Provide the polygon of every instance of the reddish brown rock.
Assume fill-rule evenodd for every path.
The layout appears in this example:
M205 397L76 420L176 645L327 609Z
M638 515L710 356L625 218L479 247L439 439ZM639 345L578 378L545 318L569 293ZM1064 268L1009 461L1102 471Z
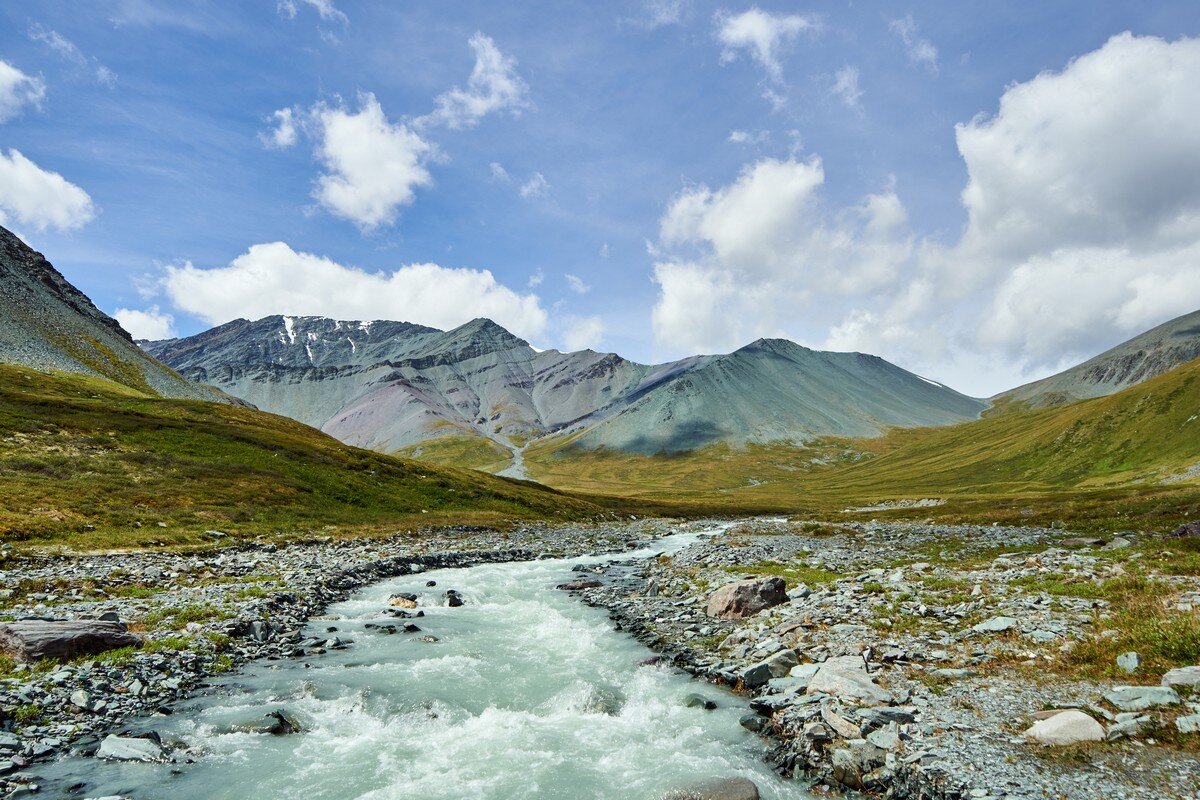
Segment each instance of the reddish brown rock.
M787 602L786 586L783 580L778 578L744 580L723 586L711 595L706 611L709 616L731 619L738 619L755 614L762 610Z

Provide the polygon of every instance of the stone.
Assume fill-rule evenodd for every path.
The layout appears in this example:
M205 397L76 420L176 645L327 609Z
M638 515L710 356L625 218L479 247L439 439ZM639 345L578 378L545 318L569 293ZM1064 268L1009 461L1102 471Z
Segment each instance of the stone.
M1180 703L1181 699L1173 689L1167 686L1119 686L1104 695L1104 699L1114 706L1124 711L1143 711L1157 706L1172 705Z
M413 609L417 608L417 599L416 595L405 593L400 593L391 596L388 601L388 605L392 607L408 609Z
M82 709L89 710L91 705L91 700L89 694L85 691L81 689L72 693L69 699L72 705Z
M117 648L141 645L141 639L128 631L122 623L98 620L80 620L58 621L30 620L0 624L0 651L19 661L32 662L49 658L66 661L85 656L94 655Z
M443 596L444 600L446 606L451 608L460 607L465 603L461 595L458 591L452 589L446 591Z
M755 614L762 610L782 604L788 601L785 582L780 578L773 577L766 579L754 579L735 582L717 589L710 597L706 610L707 616L729 619L738 619Z
M1116 658L1116 663L1118 668L1127 674L1132 674L1136 672L1140 664L1139 655L1135 652L1127 652L1120 655Z
M691 693L684 697L683 703L685 707L692 708L702 708L706 710L713 710L717 708L716 702L697 693Z
M820 714L823 721L826 725L840 736L847 739L853 739L858 738L861 734L859 727L835 712L828 708L822 708Z
M1176 668L1168 671L1163 677L1160 684L1167 687L1180 687L1200 689L1200 665Z
M1002 616L998 616L973 626L972 630L979 633L998 633L1007 631L1017 627L1018 623L1017 619L1010 617Z
M578 591L586 589L602 587L601 581L594 579L582 579L561 584L555 587L560 590L571 591Z
M820 693L840 697L866 701L876 704L887 704L891 699L891 693L876 684L867 672L862 658L857 656L845 656L830 659L822 664L807 686L806 693L811 695Z
M626 697L618 688L610 686L590 685L586 692L581 709L585 713L603 714L610 716L617 716L626 703Z
M663 795L663 800L759 800L760 796L757 786L749 779L739 778L712 779L672 790Z
M770 668L764 663L758 663L743 670L740 676L741 681L746 689L752 689L766 684L771 677Z
M161 745L152 739L146 738L123 737L115 735L109 735L103 741L95 754L97 758L110 760L152 762L164 760L165 754Z
M1200 537L1200 521L1193 521L1181 525L1170 534L1171 537L1181 538L1188 537Z
M1128 716L1132 718L1120 719L1108 727L1106 739L1113 740L1132 737L1142 732L1149 727L1152 721L1151 715L1118 715L1120 716Z
M886 762L885 751L862 739L848 741L846 747L835 749L832 753L830 761L832 774L835 780L848 787L857 790L865 789L863 777Z
M885 728L870 733L866 736L867 741L883 750L888 751L896 750L899 746L900 741L898 733L894 730L890 728Z
M1186 716L1176 717L1175 724L1180 733L1191 734L1200 733L1200 714L1194 714Z
M1091 741L1104 741L1106 734L1104 728L1094 719L1085 713L1076 709L1068 709L1049 718L1037 722L1024 732L1025 738L1044 745L1053 746L1062 746Z
M768 668L773 678L781 678L788 675L793 667L797 666L799 662L795 652L790 649L785 649L768 658L763 662Z

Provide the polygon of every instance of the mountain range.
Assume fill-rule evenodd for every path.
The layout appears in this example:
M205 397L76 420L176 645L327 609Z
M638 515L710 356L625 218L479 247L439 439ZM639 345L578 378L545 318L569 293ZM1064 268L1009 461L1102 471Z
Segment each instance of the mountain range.
M719 443L801 442L824 436L871 437L891 427L943 425L976 418L987 404L870 355L814 351L783 339L760 339L730 354L696 356L664 364L644 365L612 353L540 351L488 319L476 319L450 331L391 321L341 321L318 317L271 316L255 321L237 320L191 337L140 343L145 350L194 382L212 384L263 409L296 418L354 445L391 452L445 438L481 438L516 453L531 440L551 436L569 439L576 447L645 454L681 452Z

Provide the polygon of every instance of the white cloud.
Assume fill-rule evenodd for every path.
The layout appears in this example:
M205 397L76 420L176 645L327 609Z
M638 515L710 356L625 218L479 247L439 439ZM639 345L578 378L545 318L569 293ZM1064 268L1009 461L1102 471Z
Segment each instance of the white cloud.
M127 331L136 339L161 340L175 337L174 318L171 314L161 312L157 305L153 305L149 309L143 310L124 308L117 309L113 315L123 328Z
M779 60L781 48L803 31L815 31L819 26L814 17L794 14L773 14L752 6L750 10L737 14L721 11L716 14L717 39L723 46L721 57L722 64L733 61L743 52L747 52L763 69L771 81L782 82L782 67Z
M915 64L923 64L936 74L938 67L938 52L935 46L928 40L919 36L917 26L910 13L905 18L893 20L889 26L891 31L897 35L904 44L911 62Z
M608 259L610 256L610 247L607 242L603 243L599 251L599 256L604 259Z
M529 198L544 197L547 193L549 189L549 185L544 176L540 172L536 172L518 189L521 197L529 199Z
M660 27L681 24L684 16L691 6L691 0L643 0L643 13L639 17L621 20L622 21L649 30L653 30Z
M0 223L8 224L9 215L19 223L39 231L51 227L61 230L68 230L80 227L94 217L95 211L91 198L83 189L67 181L58 173L42 169L15 149L9 149L7 156L0 152Z
M435 98L435 110L428 115L413 121L418 128L427 125L442 125L455 130L474 127L485 115L507 110L515 114L528 105L528 87L516 71L517 62L513 58L502 53L491 38L481 33L475 33L468 42L475 53L475 64L465 90L457 86Z
M767 143L771 138L771 133L765 129L754 133L744 130L732 130L728 137L729 142L737 144L746 144L757 145Z
M911 258L914 249L905 211L892 188L865 198L861 204L830 214L821 205L818 194L826 178L820 159L805 161L766 158L747 166L734 183L714 190L704 186L690 187L675 197L660 221L658 252L663 258L654 268L660 295L652 316L658 340L683 351L735 348L758 336L779 335L782 321L818 292L845 299L880 290L896 281L899 267Z
M277 10L280 15L290 19L295 19L299 9L297 3L308 6L316 10L321 20L328 22L336 22L346 26L349 26L349 19L343 12L336 8L332 0L280 0L277 5Z
M576 293L582 295L587 293L591 290L591 286L575 275L571 274L565 274L564 276L571 290Z
M366 93L359 98L360 109L355 113L340 107L316 106L311 115L318 155L327 171L318 178L313 196L331 213L354 222L366 231L393 222L400 207L412 203L416 188L430 185L433 181L425 165L433 150L433 146L405 124L389 122L374 95Z
M596 349L602 343L606 329L601 319L595 316L587 317L568 317L565 321L566 326L562 336L564 347L569 352L587 349Z
M861 98L864 93L859 84L859 69L854 66L845 66L835 73L832 91L837 96L848 106L856 109L860 107Z
M503 166L503 165L497 162L491 162L489 166L491 174L494 179L506 182L511 181L511 176Z
M110 88L116 84L118 75L95 58L90 59L71 41L56 31L45 27L39 23L33 23L26 33L30 39L43 44L61 59L81 68L90 66L95 80L102 85Z
M543 282L545 277L544 272L541 268L537 272L530 276L527 282L528 287L532 289L538 286Z
M201 269L189 263L169 267L162 285L175 307L216 325L238 317L254 319L273 314L320 315L344 319L396 319L448 329L477 317L487 317L526 339L539 336L546 327L547 316L536 295L518 293L496 281L491 271L443 267L433 263L405 265L389 272L372 273L311 254L296 251L281 241L256 245L224 267Z
M259 133L259 139L265 147L276 149L285 149L291 147L298 141L299 134L294 108L283 108L275 111L266 121L274 123L274 128L268 131Z
M1200 39L1174 41L1123 34L1062 68L1006 88L996 113L959 125L955 134L968 176L961 198L968 221L956 241L915 240L908 231L903 205L891 187L842 212L823 211L816 194L824 178L817 162L757 162L737 180L723 189L688 188L668 207L661 224L655 329L660 341L681 349L698 342L727 348L777 328L832 348L872 351L969 392L989 394L1073 363L1172 317L1196 309L1200 288L1200 111Z
M45 94L45 83L41 78L28 75L6 61L0 60L0 123L17 116L25 105L39 106Z

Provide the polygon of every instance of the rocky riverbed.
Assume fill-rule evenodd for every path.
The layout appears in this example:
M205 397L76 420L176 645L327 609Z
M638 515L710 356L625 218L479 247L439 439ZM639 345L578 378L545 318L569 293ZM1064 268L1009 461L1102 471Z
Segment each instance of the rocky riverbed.
M584 601L607 609L618 623L675 665L753 696L753 710L743 724L773 739L776 769L819 786L898 798L1200 798L1200 670L1178 669L1196 654L1200 592L1193 552L1182 540L1136 534L1089 539L1050 529L894 524L837 525L757 520L658 560L615 564L575 582ZM757 583L717 591L738 578ZM745 601L757 591L765 599L756 606Z
M389 577L447 567L621 551L642 546L670 530L666 522L650 521L598 526L525 526L503 533L488 529L447 529L382 539L336 540L278 545L266 542L187 553L169 552L112 553L80 556L20 555L9 548L0 553L0 622L39 620L118 620L141 639L140 646L119 648L91 657L20 662L5 657L0 672L0 796L35 792L37 787L23 775L28 767L68 751L90 753L100 748L106 736L121 732L136 716L172 713L172 705L213 677L251 659L286 659L352 647L331 628L324 637L303 636L304 622L360 587ZM158 756L168 757L154 742L112 741L107 747L153 748Z

